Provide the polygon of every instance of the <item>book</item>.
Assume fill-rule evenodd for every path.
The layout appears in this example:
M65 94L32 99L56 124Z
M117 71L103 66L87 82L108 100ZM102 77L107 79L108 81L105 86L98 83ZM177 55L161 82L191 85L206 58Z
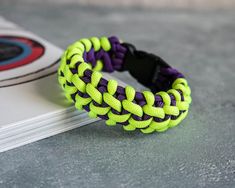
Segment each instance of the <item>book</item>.
M76 110L73 104L69 103L64 96L62 91L58 83L56 74L59 63L60 56L62 55L63 50L34 34L21 28L15 24L8 21L0 16L0 103L1 107L0 120L0 152L5 151L61 133L99 120L89 118L87 112ZM106 74L105 77L110 80L113 77ZM126 84L120 81L122 85Z

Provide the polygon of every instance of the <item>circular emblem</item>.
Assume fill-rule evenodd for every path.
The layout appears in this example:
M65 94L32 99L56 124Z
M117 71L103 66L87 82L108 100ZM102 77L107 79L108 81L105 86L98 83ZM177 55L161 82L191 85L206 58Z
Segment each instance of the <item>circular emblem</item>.
M28 64L32 63L43 55L45 50L44 46L38 42L28 38L22 37L9 36L3 35L5 36L0 36L0 71L2 71L12 69Z

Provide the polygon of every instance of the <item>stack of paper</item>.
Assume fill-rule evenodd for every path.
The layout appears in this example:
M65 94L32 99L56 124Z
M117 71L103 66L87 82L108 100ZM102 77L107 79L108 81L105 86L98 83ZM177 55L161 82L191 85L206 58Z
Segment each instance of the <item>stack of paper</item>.
M62 53L62 50L39 37L29 32L24 30L0 17L0 104L1 108L0 113L0 152L8 150L29 143L72 129L99 120L89 118L85 111L78 111L70 104L66 100L58 84L56 72L59 59Z

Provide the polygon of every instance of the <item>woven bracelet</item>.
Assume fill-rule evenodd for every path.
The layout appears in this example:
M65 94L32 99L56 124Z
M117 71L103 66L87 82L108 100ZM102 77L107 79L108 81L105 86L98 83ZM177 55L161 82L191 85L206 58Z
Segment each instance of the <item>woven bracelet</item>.
M75 107L80 110L84 109L89 112L89 116L94 118L98 117L105 120L107 125L112 126L120 123L126 131L132 131L139 128L143 133L162 132L177 125L186 117L191 101L191 91L184 76L175 69L169 66L164 60L157 56L143 51L138 51L133 45L126 43L122 43L118 38L113 36L108 38L104 37L99 38L95 37L89 38L84 38L70 45L64 53L61 59L61 63L58 72L58 80L64 91L67 99L75 103ZM120 71L127 71L142 84L152 90L140 92L129 86L123 87L118 85L117 80L108 80L103 77L101 71L107 72Z

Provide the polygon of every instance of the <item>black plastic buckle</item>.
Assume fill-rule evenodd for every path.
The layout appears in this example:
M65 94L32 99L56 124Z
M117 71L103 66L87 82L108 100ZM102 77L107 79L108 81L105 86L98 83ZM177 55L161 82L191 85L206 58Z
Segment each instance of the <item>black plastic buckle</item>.
M129 71L129 72L133 77L137 79L138 82L151 89L155 86L157 81L159 72L161 67L169 67L169 65L162 59L160 57L153 54L142 51L136 50L135 46L131 44L127 43L122 43L123 46L126 47L127 51L124 59L124 63L121 71Z

